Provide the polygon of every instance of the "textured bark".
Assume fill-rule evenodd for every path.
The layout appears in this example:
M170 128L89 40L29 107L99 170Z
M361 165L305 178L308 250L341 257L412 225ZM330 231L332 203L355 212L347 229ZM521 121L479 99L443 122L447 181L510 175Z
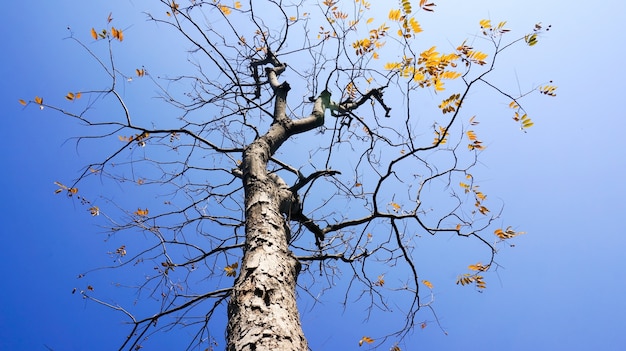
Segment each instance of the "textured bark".
M269 174L267 168L268 160L290 136L308 131L324 124L324 112L329 103L330 94L325 91L316 99L311 115L301 119L293 120L286 116L286 99L290 86L286 83L279 83L277 77L287 66L276 64L274 68L266 68L267 75L275 94L274 107L274 120L267 133L253 141L244 151L241 165L245 195L246 240L240 273L233 288L228 305L227 351L275 351L282 350L307 351L308 347L301 326L295 291L300 264L289 248L290 231L286 217L296 202L295 196L286 186L283 180L275 174Z
M289 228L280 208L290 201L290 196L281 191L277 176L268 176L267 165L272 147L281 144L287 137L287 130L279 124L273 124L268 133L251 144L245 150L242 165L245 194L246 241L240 274L236 281L229 303L228 314L229 318L227 342L229 351L280 350L307 350L307 344L301 327L295 294L296 281L300 264L288 248Z
M289 229L280 210L282 200L275 179L266 176L261 179L250 177L246 180L246 245L240 274L236 282L229 302L228 351L279 350L307 350L307 344L301 327L295 294L296 281L299 270L299 263L288 248Z

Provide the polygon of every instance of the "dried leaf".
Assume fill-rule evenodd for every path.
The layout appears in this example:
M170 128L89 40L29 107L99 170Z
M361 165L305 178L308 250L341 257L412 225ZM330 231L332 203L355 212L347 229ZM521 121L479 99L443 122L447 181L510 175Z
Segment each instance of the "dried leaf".
M371 338L367 336L363 336L359 341L359 346L362 346L364 342L370 344L374 342L374 339Z
M238 262L234 262L234 263L225 267L224 270L226 272L226 276L231 277L235 277L237 273L236 269L238 268Z
M147 208L144 210L140 208L138 208L137 211L134 212L135 215L145 217L143 216L147 216L149 211L148 212L148 208Z
M380 287L384 286L385 282L384 277L384 275L379 275L377 281L375 282L374 283L375 286L380 286Z
M95 206L88 208L88 211L89 209L91 215L94 216L98 216L100 214L99 209L99 207Z

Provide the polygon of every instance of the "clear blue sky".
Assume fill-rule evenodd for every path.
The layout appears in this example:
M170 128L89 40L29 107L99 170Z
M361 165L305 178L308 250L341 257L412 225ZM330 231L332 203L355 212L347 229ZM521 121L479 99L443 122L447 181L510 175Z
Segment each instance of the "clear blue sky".
M482 138L489 147L481 159L487 175L480 184L505 202L504 220L529 233L515 240L516 247L504 250L496 260L504 268L488 276L490 285L484 293L453 286L436 291L436 308L447 336L434 327L416 331L402 349L476 350L620 350L626 342L625 332L626 292L626 231L621 220L626 211L625 146L626 113L620 106L626 74L618 64L626 42L621 26L626 12L626 3L615 0L592 4L580 1L480 1L440 1L432 20L424 21L424 31L439 35L433 45L446 46L474 33L479 19L507 20L510 28L520 33L540 21L553 27L528 56L508 56L507 75L514 71L526 85L551 79L559 86L557 99L534 99L526 108L534 113L535 127L521 134L507 117L490 115L491 106L481 113ZM14 1L4 4L5 18L0 22L3 63L0 67L3 131L1 160L4 197L1 213L5 269L0 292L0 350L77 350L113 350L125 335L124 316L70 294L74 287L83 288L86 283L75 278L86 269L111 264L105 237L81 205L54 194L55 182L74 178L97 150L76 149L67 139L84 131L56 114L42 113L32 106L25 109L16 101L41 96L59 96L84 86L94 65L74 43L66 39L68 26L81 35L102 25L110 11L118 24L124 24L127 36L142 36L142 42L129 55L151 67L167 67L178 48L169 36L159 37L143 15L147 1ZM304 316L307 336L321 349L358 349L357 340L345 330L366 334L384 321L371 320L368 325L345 314L341 320L327 320L324 308L335 309L332 303ZM88 283L103 288L116 280L113 275L101 274Z

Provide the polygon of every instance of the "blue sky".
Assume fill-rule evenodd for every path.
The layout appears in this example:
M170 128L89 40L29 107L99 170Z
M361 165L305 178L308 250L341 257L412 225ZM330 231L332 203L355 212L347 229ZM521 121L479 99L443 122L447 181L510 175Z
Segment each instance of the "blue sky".
M623 314L626 310L626 266L622 251L626 241L623 223L626 161L624 150L625 111L618 106L623 97L624 71L614 65L626 43L620 27L626 13L626 3L609 0L593 6L581 1L508 1L438 2L437 12L422 24L436 45L446 46L474 33L479 19L506 20L518 34L540 21L553 28L528 55L509 56L500 72L505 77L518 76L523 84L532 85L551 79L559 86L557 99L533 98L526 105L536 124L528 133L521 133L507 118L499 118L502 110L487 101L480 113L481 135L489 150L481 155L482 185L505 204L504 222L529 233L515 240L516 247L504 249L497 259L503 268L488 276L489 286L483 294L451 285L436 291L436 310L448 335L434 327L416 331L402 349L537 350L618 350L625 342ZM119 60L132 59L150 67L167 67L175 57L184 61L183 47L167 35L153 35L158 28L144 20L145 1L58 1L10 2L5 5L5 18L1 23L4 64L0 66L2 115L5 126L2 158L5 201L2 207L5 271L0 297L0 350L106 350L115 349L127 330L123 316L82 299L71 291L88 283L106 290L117 277L103 273L86 282L75 278L81 272L111 263L106 237L81 205L54 194L55 182L75 178L83 166L107 148L93 149L76 148L68 139L85 131L50 111L43 113L33 106L24 109L16 100L42 96L61 96L92 79L93 63L67 36L67 26L80 35L102 25L110 11L118 24L125 24L125 35L143 38ZM358 349L357 341L346 330L367 334L385 321L372 320L367 324L349 315L327 319L327 315L338 306L331 301L303 317L306 334L318 348ZM155 92L148 84L137 83L149 95Z

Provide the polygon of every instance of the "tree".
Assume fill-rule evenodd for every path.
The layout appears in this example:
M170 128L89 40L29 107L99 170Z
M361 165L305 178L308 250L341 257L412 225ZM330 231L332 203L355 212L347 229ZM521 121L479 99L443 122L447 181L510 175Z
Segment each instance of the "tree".
M469 93L483 86L508 103L514 120L524 132L533 125L520 100L534 91L554 97L556 88L548 83L514 95L489 80L499 54L515 44L536 45L540 33L548 29L537 23L532 32L506 43L506 22L480 21L479 50L466 40L450 53L440 53L435 46L423 45L418 17L434 11L434 3L401 0L399 8L385 9L386 18L365 0L290 3L274 0L242 2L190 1L186 4L162 0L163 8L147 16L160 27L172 27L191 47L188 63L193 72L175 66L166 78L153 75L150 67L122 68L113 54L124 49L125 32L108 17L104 29L91 28L91 44L83 34L70 35L96 62L107 77L107 87L66 94L71 107L49 104L40 97L19 102L55 110L75 119L97 133L77 138L78 145L91 142L108 151L69 185L58 182L58 191L82 202L93 216L104 217L112 239L123 243L110 252L117 262L112 268L138 269L146 277L137 288L140 294L148 294L155 313L139 317L127 306L109 303L93 295L91 285L79 290L83 297L125 313L133 326L120 349L139 348L150 333L178 326L196 327L187 348L213 348L209 325L215 312L227 305L227 350L308 350L296 303L296 289L317 299L317 295L335 286L342 268L350 272L343 282L346 306L350 295L365 301L371 313L390 310L389 299L398 294L404 312L398 325L376 337L376 342L396 342L417 326L425 327L417 312L426 307L434 317L432 284L420 271L417 243L424 236L453 235L479 243L486 253L485 263L472 262L455 283L485 289L484 272L498 267L494 257L500 244L522 233L511 228L495 228L501 211L491 208L473 173L484 148L475 131L479 119L467 110ZM145 116L142 105L121 92L142 78L152 80L164 105L159 116ZM94 200L77 189L93 181L119 183L126 191L159 194L159 202L139 197L120 199L104 196ZM138 230L146 236L142 250L125 245ZM103 45L108 49L104 57L95 52ZM373 343L375 339L367 335L359 343ZM98 107L105 107L107 116L102 116Z

